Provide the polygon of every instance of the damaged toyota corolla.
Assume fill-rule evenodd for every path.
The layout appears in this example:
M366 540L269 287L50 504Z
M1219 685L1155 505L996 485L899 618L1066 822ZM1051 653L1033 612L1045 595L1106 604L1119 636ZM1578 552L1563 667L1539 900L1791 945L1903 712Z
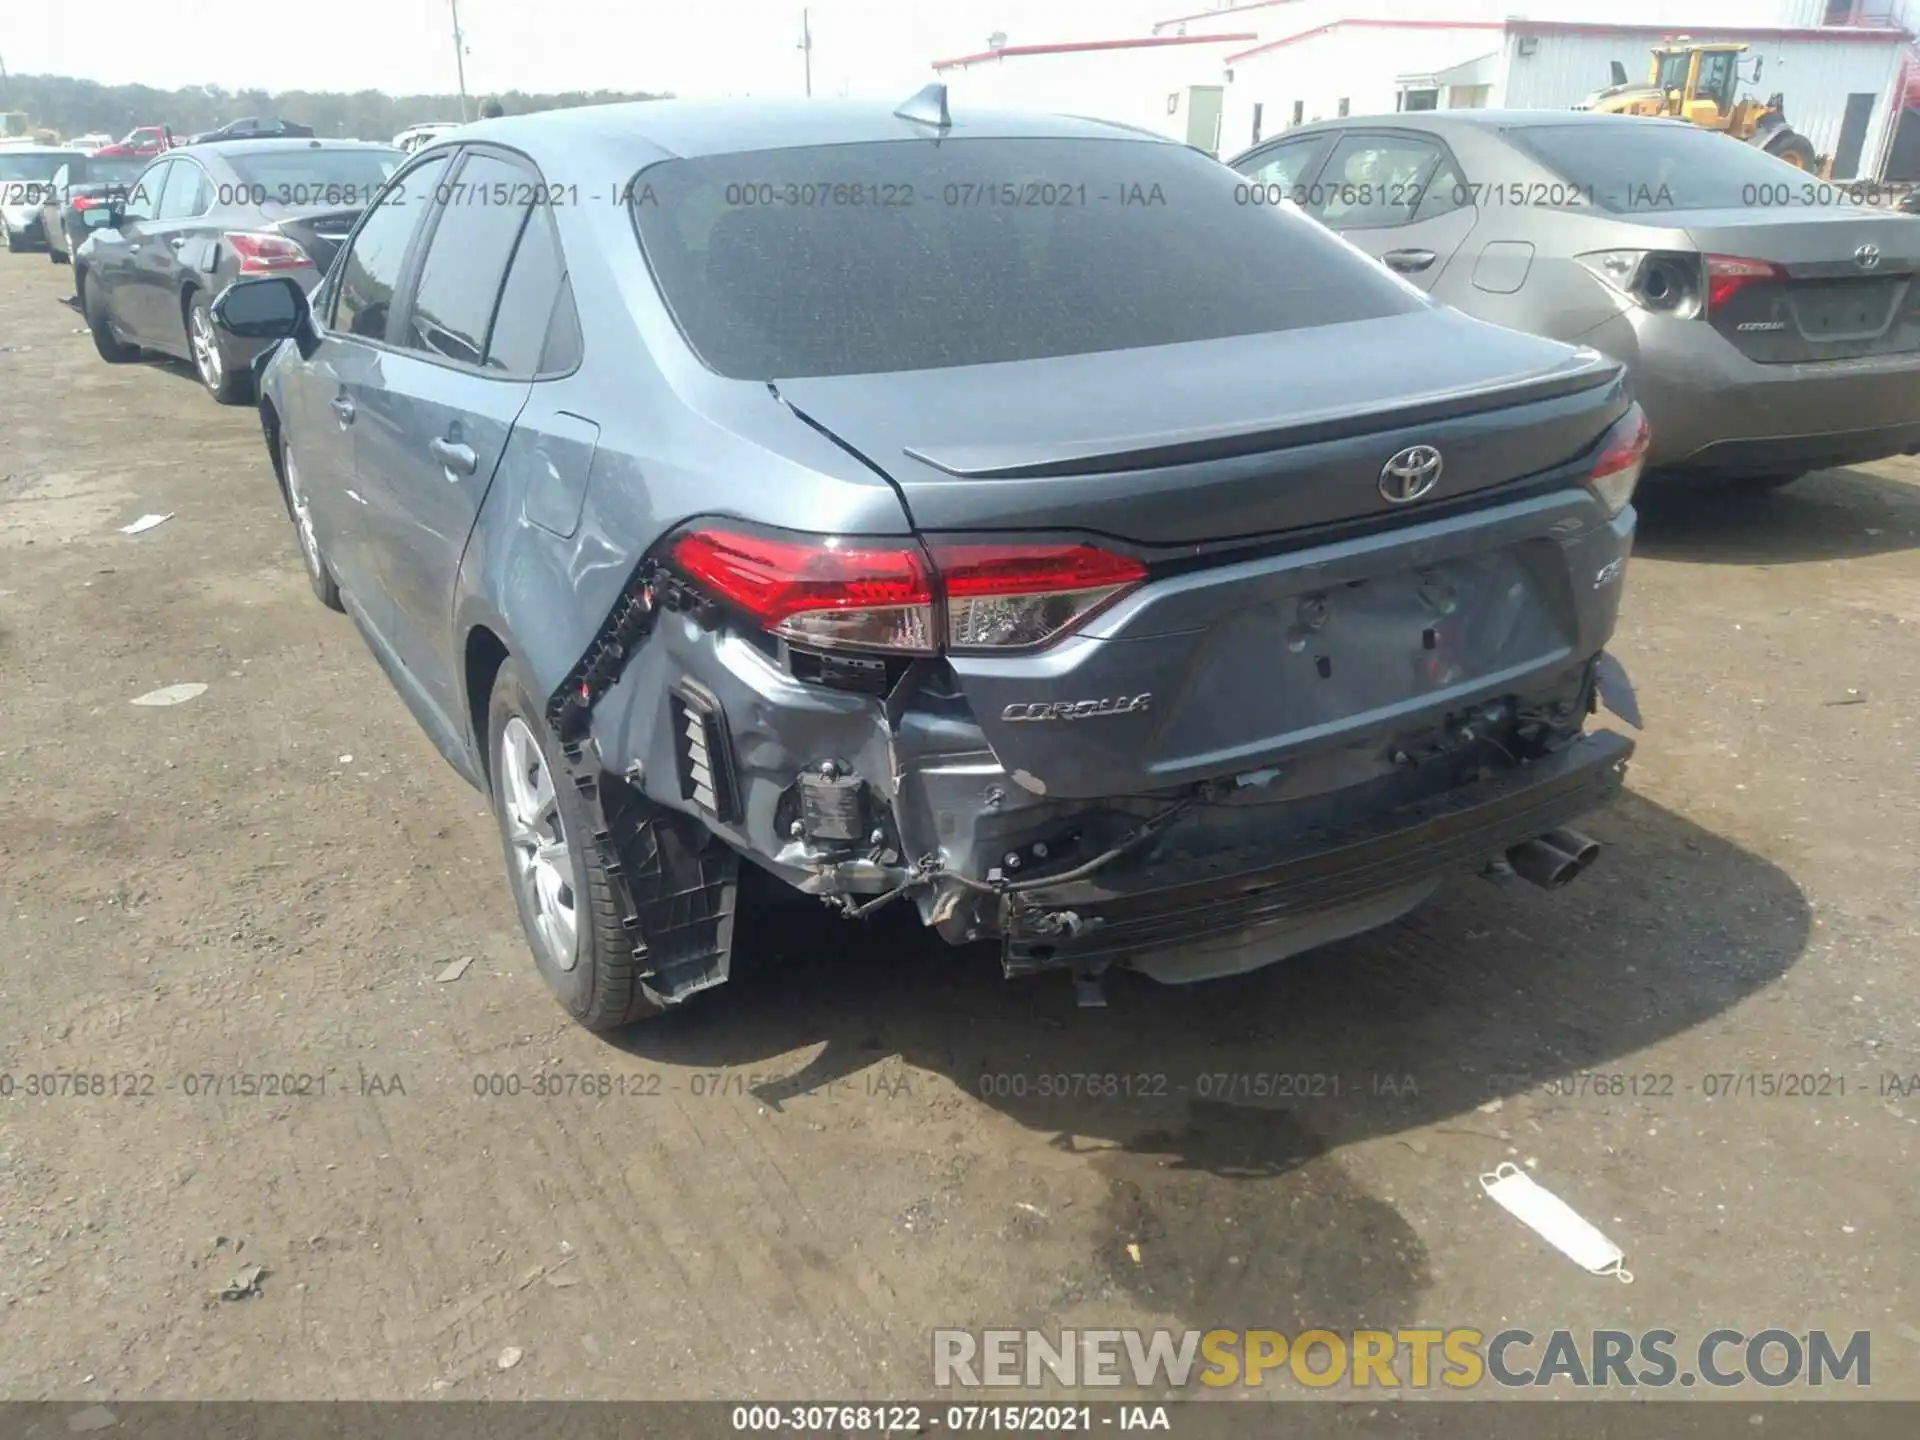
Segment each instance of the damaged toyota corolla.
M1059 117L950 113L938 86L903 104L654 102L515 117L464 128L417 155L366 213L312 300L281 278L237 282L214 308L234 334L285 337L263 371L260 412L273 467L315 590L350 615L439 750L493 801L513 890L540 972L578 1021L604 1029L656 1014L721 981L778 883L857 918L908 905L947 942L995 942L1007 974L1063 971L1091 1004L1112 965L1177 982L1241 971L1394 920L1457 870L1519 875L1551 888L1582 870L1598 847L1568 826L1619 790L1633 742L1585 723L1601 702L1633 719L1624 672L1609 658L1648 428L1615 362L1449 312L1293 210L1237 204L1238 176L1190 148L1121 126Z

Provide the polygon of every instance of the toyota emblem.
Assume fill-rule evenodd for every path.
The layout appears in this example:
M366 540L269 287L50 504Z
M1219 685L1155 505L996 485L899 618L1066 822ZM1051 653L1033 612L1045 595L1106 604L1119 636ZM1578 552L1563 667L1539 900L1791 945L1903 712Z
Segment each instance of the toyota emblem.
M1854 253L1855 263L1862 269L1872 270L1879 265L1881 258L1881 249L1876 245L1870 243L1861 245Z
M1405 504L1419 500L1428 495L1437 485L1443 469L1443 459L1436 448L1426 445L1417 445L1403 449L1386 462L1380 473L1378 488L1384 499L1393 504Z

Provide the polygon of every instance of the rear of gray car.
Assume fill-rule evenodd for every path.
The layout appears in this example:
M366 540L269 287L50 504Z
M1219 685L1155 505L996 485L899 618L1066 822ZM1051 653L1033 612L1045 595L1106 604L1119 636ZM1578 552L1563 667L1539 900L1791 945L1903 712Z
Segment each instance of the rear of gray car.
M1920 444L1920 227L1895 208L1859 204L1875 187L1834 185L1698 126L1636 117L1489 111L1357 118L1291 132L1236 159L1254 203L1290 199L1445 303L1485 320L1596 348L1626 364L1654 428L1652 466L1774 484L1811 469L1896 455Z
M759 876L858 916L905 904L949 942L993 941L1009 974L1128 965L1169 981L1232 973L1393 920L1454 871L1507 863L1546 886L1577 874L1595 848L1567 826L1618 791L1632 742L1582 730L1601 693L1627 698L1603 650L1617 619L1647 428L1613 360L1471 320L1433 303L1303 218L1238 205L1233 174L1187 148L1059 118L967 115L940 129L858 104L779 108L655 104L494 122L416 161L419 220L375 208L264 379L265 425L317 588L350 611L447 757L494 795L515 892L542 975L585 1024L621 1025L725 979ZM551 223L565 274L538 364L522 369L410 292L458 271L509 315L522 283L472 274L482 231L463 176L482 161L532 181L527 236Z

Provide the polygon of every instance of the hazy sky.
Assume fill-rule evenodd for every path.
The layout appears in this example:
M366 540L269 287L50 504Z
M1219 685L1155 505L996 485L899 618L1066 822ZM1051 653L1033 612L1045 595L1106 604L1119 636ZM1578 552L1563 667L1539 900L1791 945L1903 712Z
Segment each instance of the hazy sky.
M250 7L227 0L88 0L84 5L5 0L0 6L0 59L10 72L66 74L112 83L332 90L380 89L391 93L452 92L456 84L449 0L326 0L309 7ZM801 4L763 0L459 0L469 92L619 89L668 90L687 95L802 93ZM908 92L929 80L932 61L981 50L996 29L1013 44L1144 35L1153 21L1208 7L1205 0L816 0L811 4L814 94Z

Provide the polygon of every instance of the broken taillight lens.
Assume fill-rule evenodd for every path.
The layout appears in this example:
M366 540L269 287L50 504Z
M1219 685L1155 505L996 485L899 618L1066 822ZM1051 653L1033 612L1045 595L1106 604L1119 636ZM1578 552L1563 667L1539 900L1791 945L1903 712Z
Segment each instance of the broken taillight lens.
M699 530L682 537L673 547L674 562L686 574L752 616L765 630L802 645L912 653L934 653L934 592L923 552L911 542L877 542L833 538L784 540L721 530Z
M1602 503L1610 519L1620 514L1630 502L1643 472L1651 440L1651 432L1643 410L1636 402L1606 433L1586 482L1588 487Z
M672 548L673 561L684 574L750 616L768 632L808 647L932 655L941 648L986 653L1034 648L1065 636L1145 578L1147 568L1137 560L1081 543L935 541L929 553L914 542L812 537L775 538L722 529L699 529L681 537ZM942 635L936 616L944 608L946 621Z

